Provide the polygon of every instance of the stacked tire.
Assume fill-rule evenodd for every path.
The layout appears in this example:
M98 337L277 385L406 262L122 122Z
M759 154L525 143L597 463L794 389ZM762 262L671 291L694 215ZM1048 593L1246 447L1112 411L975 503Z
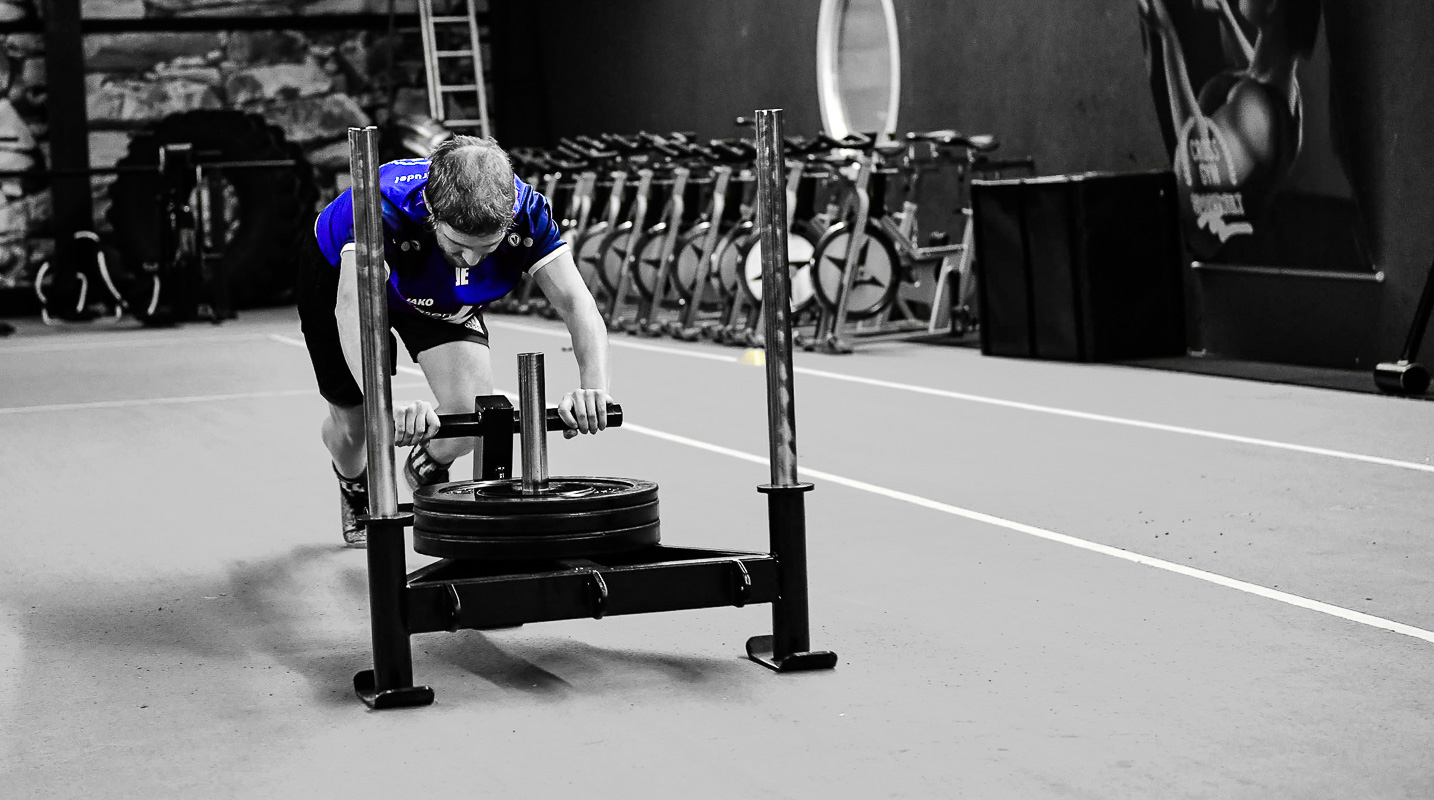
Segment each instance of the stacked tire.
M287 141L283 131L254 114L227 110L196 110L169 116L148 130L136 134L118 167L157 166L162 146L189 142L202 161L296 160L297 166L287 168L226 170L221 174L232 205L223 248L222 273L228 276L228 296L233 307L239 310L294 302L299 249L314 220L318 194L312 169L298 146ZM148 292L153 282L147 277L160 269L163 218L163 185L158 171L122 171L110 188L111 205L107 218L113 229L112 240L123 261L123 270L132 280L119 282Z

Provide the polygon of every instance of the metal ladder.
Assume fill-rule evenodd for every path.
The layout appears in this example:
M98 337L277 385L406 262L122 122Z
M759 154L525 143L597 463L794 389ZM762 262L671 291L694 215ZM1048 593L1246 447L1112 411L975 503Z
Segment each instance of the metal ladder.
M481 136L491 135L478 25L474 5L479 0L457 0L452 5L456 8L461 5L464 14L434 15L434 0L419 0L420 20L430 111L431 116L450 128L477 128ZM440 66L442 59L472 58L474 82L462 84L443 84ZM452 94L472 93L476 96L478 115L477 119L446 119L447 97ZM439 27L450 30L459 24L468 27L469 49L439 50Z

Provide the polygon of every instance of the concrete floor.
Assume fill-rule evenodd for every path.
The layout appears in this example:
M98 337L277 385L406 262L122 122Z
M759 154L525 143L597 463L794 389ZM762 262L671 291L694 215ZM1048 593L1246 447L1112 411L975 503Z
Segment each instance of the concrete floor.
M339 544L335 489L316 431L322 412L292 311L281 309L227 324L165 331L24 328L0 344L0 549L0 798L365 798L438 791L462 797L1361 798L1434 797L1434 550L1430 546L1434 403L1125 368L989 359L964 349L885 344L845 358L798 354L799 450L818 490L808 497L813 644L841 654L835 671L777 676L742 658L742 642L771 625L765 605L415 637L415 674L439 695L429 709L370 713L350 693L351 675L369 661L364 556ZM615 338L615 392L632 425L549 447L553 473L649 477L661 483L665 543L765 550L764 465L662 436L666 433L756 456L766 455L763 370L736 363L737 350ZM546 350L551 401L576 380L563 335L552 322L493 318L498 387L514 388L515 352ZM396 377L398 398L427 395L417 375Z

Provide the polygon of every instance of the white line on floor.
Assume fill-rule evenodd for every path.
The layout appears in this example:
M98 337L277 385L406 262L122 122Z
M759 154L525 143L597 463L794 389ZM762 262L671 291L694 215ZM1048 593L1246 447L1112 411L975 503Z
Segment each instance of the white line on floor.
M284 344L297 347L305 347L305 342L301 339L279 334L270 334L265 338ZM412 375L425 376L420 368L404 365L397 365L397 371ZM406 386L400 388L416 388Z
M1119 425L1328 457L1434 474L1434 465L1279 441L1073 410L1008 400L877 379L849 375L805 367L794 367L794 372L798 374L1014 409ZM653 346L611 339L612 346L736 363L736 357L725 357L678 348ZM500 327L540 334L567 337L566 330L552 330L519 324L489 322L490 327Z
M41 341L0 345L0 355L34 353L101 350L230 342L259 341L268 338L262 334L249 334L136 337L124 331L113 331L106 338L75 341Z
M1296 452L1425 472L1434 473L1434 465L1278 441L1092 413L993 398L882 380L847 375L797 366L795 373L960 400L1091 421L1095 421Z
M807 478L824 481L899 501L1135 563L1175 573L1246 593L1376 628L1391 631L1434 643L1434 632L1209 572L1101 544L864 482L800 466L798 471ZM620 429L767 466L768 458L625 422Z
M609 337L610 344L621 348L662 353L735 364L739 361L739 356L705 352L700 350L661 346L623 340L613 337ZM492 328L506 329L570 339L567 329L550 329L515 323L491 320L485 317L485 324Z
M798 471L808 478L825 481L899 501L1135 563L1171 572L1268 599L1376 628L1399 633L1434 644L1434 632L1262 586L1067 535L829 473L800 466ZM767 466L768 458L635 424L625 422L619 429ZM301 346L302 342L275 336L276 340ZM420 370L409 367L399 367L403 371L421 374ZM542 331L509 324L502 327ZM513 396L513 392L498 390L503 394Z
M8 407L0 407L0 415L111 409L155 405L166 405L301 396L318 394L317 388L206 395L178 396L151 398L136 398L121 400ZM422 388L427 384L397 384L392 388Z
M269 334L266 338L273 341L301 348L306 346L304 340L289 336L278 334Z

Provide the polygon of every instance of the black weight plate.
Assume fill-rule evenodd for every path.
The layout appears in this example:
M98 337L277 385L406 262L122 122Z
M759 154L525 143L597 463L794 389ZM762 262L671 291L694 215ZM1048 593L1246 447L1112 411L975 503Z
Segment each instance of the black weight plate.
M523 495L521 479L486 481L460 481L419 488L413 496L415 510L440 511L462 515L509 516L533 514L577 513L621 509L656 500L658 486L653 482L623 478L578 476L563 476L549 478L549 491L543 494Z
M507 516L468 515L414 508L414 524L430 532L464 535L491 536L527 536L572 533L584 533L633 527L659 520L658 502L654 500L642 505L619 509L589 512L511 515Z
M416 521L413 531L413 548L418 553L436 557L462 559L544 559L577 558L632 551L660 543L660 529L657 521L634 527L590 533L548 535L544 536L480 536L433 532L419 528Z

